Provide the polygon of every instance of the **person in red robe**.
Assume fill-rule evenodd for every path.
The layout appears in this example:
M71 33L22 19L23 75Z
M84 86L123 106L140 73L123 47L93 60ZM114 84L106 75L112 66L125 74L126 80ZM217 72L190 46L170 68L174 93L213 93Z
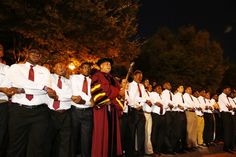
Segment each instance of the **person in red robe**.
M94 124L92 142L92 157L113 157L122 155L121 139L120 132L120 124L119 119L121 114L122 116L123 107L122 103L118 100L119 95L120 87L119 83L110 73L113 62L110 58L102 58L96 63L100 67L100 71L95 72L92 76L91 91L92 97L92 101L94 101L94 106L93 110L94 114Z

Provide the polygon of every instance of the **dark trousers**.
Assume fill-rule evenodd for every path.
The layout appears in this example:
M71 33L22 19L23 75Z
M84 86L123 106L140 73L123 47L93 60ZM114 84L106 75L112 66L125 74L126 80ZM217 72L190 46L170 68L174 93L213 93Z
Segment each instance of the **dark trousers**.
M224 150L226 150L233 149L234 143L234 132L233 132L234 130L233 117L231 113L229 112L221 112L223 125L224 133Z
M7 155L9 157L41 157L45 156L45 151L43 146L46 145L45 140L45 138L47 130L49 117L49 111L46 105L41 105L36 108L30 109L31 108L26 108L15 103L12 103L9 107L9 121L8 125L9 131L9 145Z
M216 142L221 141L223 140L223 129L222 122L221 113L217 111L217 112L214 113L215 121L215 141L218 141Z
M93 112L92 108L86 109L78 109L73 106L72 107L72 149L73 157L74 157L79 153L81 153L81 157L89 157L91 156L92 140L93 122Z
M204 113L204 124L205 122L204 126L204 130L203 135L204 143L208 144L207 145L211 142L213 141L214 133L214 123L213 114L211 113Z
M166 117L166 135L165 140L166 148L168 152L170 151L174 151L175 147L175 145L177 138L177 134L175 130L177 124L177 120L176 113L178 112L172 111L167 111L165 115Z
M135 137L137 132L137 139L138 149L138 153L139 155L143 155L144 154L144 150L145 134L145 122L146 122L144 114L142 110L138 111L136 109L132 109L129 114L129 120L131 143L131 153L134 153L135 151Z
M0 103L0 157L4 157L6 156L6 152L8 139L7 131L8 121L8 102L3 102L5 103Z
M176 112L175 116L174 131L176 134L175 140L174 138L173 140L175 141L172 145L175 151L181 151L185 148L187 147L186 137L187 129L186 127L187 123L186 116L185 112Z
M45 156L50 157L70 157L71 155L71 111L70 109L62 112L50 110L50 117L48 130L47 135L47 143L46 147L47 151L48 154Z
M120 121L121 137L122 147L123 151L125 151L127 153L129 149L130 143L130 130L128 120L128 113L124 113L121 118Z
M153 151L156 153L161 153L162 151L163 146L164 148L164 142L166 134L166 116L164 115L159 115L155 113L152 113L152 127L151 140L153 148Z

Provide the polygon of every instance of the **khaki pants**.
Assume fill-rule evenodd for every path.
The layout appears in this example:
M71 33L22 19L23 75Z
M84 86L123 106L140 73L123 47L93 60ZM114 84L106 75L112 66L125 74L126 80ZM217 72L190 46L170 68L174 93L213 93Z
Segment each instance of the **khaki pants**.
M146 119L145 128L145 153L148 154L152 154L153 152L153 150L151 140L152 123L152 118L150 113L144 113L145 119Z
M195 112L186 111L187 125L187 144L188 148L196 147L197 145L197 123L198 125L197 121L197 117L195 113Z
M197 141L199 145L203 144L203 138L204 124L204 119L202 115L202 117L198 116L197 117Z

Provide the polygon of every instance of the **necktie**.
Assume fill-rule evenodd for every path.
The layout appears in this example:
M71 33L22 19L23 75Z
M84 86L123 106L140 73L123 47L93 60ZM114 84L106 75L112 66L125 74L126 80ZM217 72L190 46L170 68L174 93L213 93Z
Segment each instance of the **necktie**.
M139 83L136 85L138 85L139 97L142 97L142 94L141 89Z
M182 101L184 104L184 99L182 94L181 93Z
M56 111L60 106L60 101L56 100L55 99L53 103L53 107ZM57 84L58 88L62 89L62 85L61 76L60 77L59 75Z
M30 65L30 68L28 76L28 80L34 81L34 72L33 65ZM26 94L26 98L30 101L33 99L33 95L31 94Z
M206 101L204 97L203 99L205 104L206 104Z
M147 95L150 96L147 90L146 91Z
M160 115L164 114L163 113L163 106L161 106L160 109ZM161 95L158 95L160 96L160 100L161 98L162 100Z
M172 96L171 92L169 92L170 98L171 102L172 100Z
M59 76L58 79L58 83L57 84L58 88L62 89L62 85L61 76Z
M88 95L88 82L85 76L84 79L82 90L84 93Z
M193 101L193 99L191 95L189 95L192 101Z

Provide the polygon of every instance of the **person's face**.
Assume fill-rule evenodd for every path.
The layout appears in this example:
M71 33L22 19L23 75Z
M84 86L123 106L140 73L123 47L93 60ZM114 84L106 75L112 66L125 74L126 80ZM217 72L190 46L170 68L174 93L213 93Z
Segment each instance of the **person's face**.
M208 91L205 95L206 98L209 99L210 99L210 93Z
M110 62L103 62L100 66L100 68L101 72L108 73L110 73L111 69L111 65Z
M183 93L184 89L184 87L183 86L179 86L177 90L178 90L179 93Z
M80 69L80 73L84 75L85 76L89 76L91 71L91 66L87 64L84 64Z
M169 82L165 84L165 88L169 90L173 89L172 88L171 84Z
M155 91L159 94L163 93L162 92L162 87L161 86L157 86L155 89Z
M227 88L225 89L226 93L224 94L229 95L231 93L231 89L229 88Z
M152 85L149 84L148 88L147 88L149 92L152 92Z
M149 80L147 78L144 82L144 86L147 88L149 85Z
M136 73L138 74L134 75L134 81L138 83L141 83L142 81L143 76L142 73Z
M0 49L0 58L4 56L4 52L3 49Z
M41 58L41 54L38 52L29 52L28 57L28 62L30 62L31 64L35 64L34 65L39 63Z
M192 90L191 87L187 87L189 88L186 88L186 93L190 94L191 95L192 94Z
M124 89L128 89L128 84L126 79L122 79L121 83L121 87Z
M60 76L65 76L66 74L66 65L63 63L58 63L54 66L54 70L55 74L59 75Z

